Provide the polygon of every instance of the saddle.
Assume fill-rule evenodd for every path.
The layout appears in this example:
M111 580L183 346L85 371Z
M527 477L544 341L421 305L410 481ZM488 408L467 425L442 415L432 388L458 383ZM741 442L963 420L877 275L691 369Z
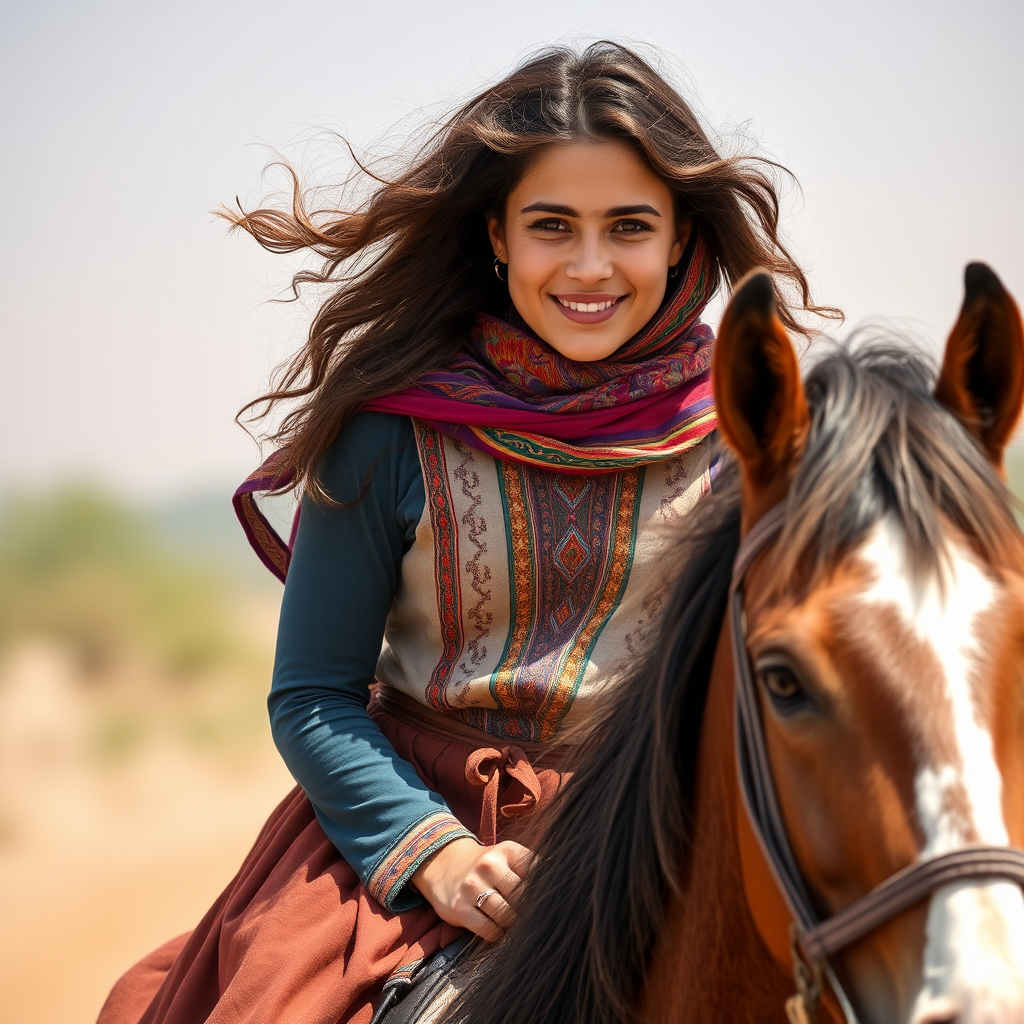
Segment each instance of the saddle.
M448 945L422 960L410 971L404 971L392 977L385 983L382 999L370 1024L427 1024L435 1019L447 1008L458 993L458 970L467 958L466 953L475 937L470 933L466 933Z

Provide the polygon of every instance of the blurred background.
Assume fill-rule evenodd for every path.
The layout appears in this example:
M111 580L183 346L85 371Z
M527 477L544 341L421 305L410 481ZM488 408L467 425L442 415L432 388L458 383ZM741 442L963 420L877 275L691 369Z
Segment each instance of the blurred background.
M0 1024L77 1024L92 1021L115 977L149 949L195 923L230 878L264 819L291 783L271 744L265 710L280 588L249 552L231 514L229 494L261 457L232 416L301 340L316 298L276 305L297 262L269 256L245 238L230 237L208 211L236 197L249 206L283 184L263 167L278 151L299 165L312 183L340 181L349 167L330 131L342 132L366 155L400 159L424 127L543 43L607 37L658 50L665 72L682 86L726 150L752 146L792 168L801 183L785 194L786 235L810 274L817 300L845 308L848 327L881 316L936 353L960 303L962 266L971 258L989 261L1018 296L1024 295L1024 194L1018 181L1024 158L1024 75L1017 51L1024 29L1020 0L827 2L526 0L511 4L222 0L135 3L0 0L0 170L4 193L0 278ZM1024 483L1022 449L1014 448L1012 472L1018 491Z

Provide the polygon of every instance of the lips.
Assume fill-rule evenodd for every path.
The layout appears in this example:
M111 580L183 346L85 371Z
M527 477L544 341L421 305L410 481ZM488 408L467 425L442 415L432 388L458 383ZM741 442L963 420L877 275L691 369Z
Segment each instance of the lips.
M589 324L599 323L607 320L614 315L623 297L605 293L569 293L550 296L560 313L568 319L576 323Z

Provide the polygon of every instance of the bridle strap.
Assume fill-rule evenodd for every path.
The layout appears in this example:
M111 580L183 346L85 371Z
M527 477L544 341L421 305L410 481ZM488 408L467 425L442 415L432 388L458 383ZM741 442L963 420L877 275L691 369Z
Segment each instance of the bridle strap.
M743 581L753 562L763 550L781 531L786 519L786 502L780 502L768 510L754 525L740 544L734 561L731 579L731 587L733 591L742 587Z
M1010 881L1024 887L1024 850L1008 847L971 846L958 849L911 865L889 878L850 906L801 935L799 941L808 959L814 962L825 960L869 933L904 910L926 898L942 886L970 880Z
M942 886L969 881L1007 881L1024 887L1024 850L1013 847L968 846L915 863L898 872L840 912L822 922L807 891L791 848L775 791L763 728L754 674L746 644L746 624L743 599L744 578L755 560L782 530L786 511L783 502L766 512L740 544L734 564L729 599L730 630L735 670L735 740L739 783L748 817L770 868L795 922L797 947L809 964L826 974L848 1020L857 1019L828 962L831 957L913 905L925 899Z
M741 543L734 564L729 601L731 634L735 671L735 735L740 786L748 814L771 870L801 933L815 927L818 919L792 853L773 784L752 668L746 646L746 628L743 601L743 583L750 566L781 529L785 518L785 507L780 503L761 517Z

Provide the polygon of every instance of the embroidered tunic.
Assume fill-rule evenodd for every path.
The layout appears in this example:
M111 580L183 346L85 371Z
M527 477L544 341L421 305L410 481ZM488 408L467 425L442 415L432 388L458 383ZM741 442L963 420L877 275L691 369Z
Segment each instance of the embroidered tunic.
M393 750L366 712L367 687L376 677L437 711L475 726L506 742L551 740L564 725L585 715L593 695L618 661L631 656L659 609L661 589L656 585L666 526L688 511L709 486L707 442L674 459L616 473L575 476L494 458L420 422L394 414L364 412L324 457L324 483L342 502L355 500L372 468L373 478L362 500L348 508L322 509L305 502L287 578L270 705L274 737L293 775L307 792L323 829L379 902L397 911L421 902L408 880L427 856L446 843L470 834Z

